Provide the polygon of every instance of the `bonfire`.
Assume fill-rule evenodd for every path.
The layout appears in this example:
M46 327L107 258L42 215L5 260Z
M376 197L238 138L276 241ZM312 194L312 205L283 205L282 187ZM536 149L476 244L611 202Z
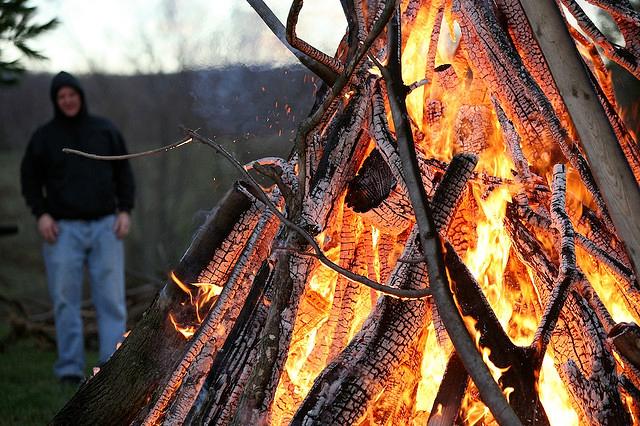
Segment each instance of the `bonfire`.
M602 54L640 78L640 15L627 0L587 0L610 15L625 41L616 45L600 32L576 0L342 0L348 28L333 57L320 51L295 34L303 0L293 0L285 26L261 0L247 0L272 31L321 81L311 113L298 125L289 158L265 158L240 166L214 139L185 128L185 139L165 149L200 141L235 164L242 177L212 211L148 311L109 362L87 381L53 420L58 424L179 424L244 425L381 424L627 425L640 423L640 290L636 269L640 263L640 153L636 137L625 128Z

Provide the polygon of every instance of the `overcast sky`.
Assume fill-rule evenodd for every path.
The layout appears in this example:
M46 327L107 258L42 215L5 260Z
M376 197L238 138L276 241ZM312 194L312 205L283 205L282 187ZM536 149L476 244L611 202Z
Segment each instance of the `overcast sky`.
M48 61L29 64L29 68L50 71L66 70L76 72L96 70L119 73L174 71L185 66L198 67L220 66L231 63L262 64L281 64L295 61L290 53L285 50L244 0L32 0L30 4L38 7L38 21L56 17L62 22L57 29L44 35L32 44L49 57ZM338 0L306 0L300 22L298 34L328 53L333 53L346 25ZM285 22L290 0L265 0L280 19Z
M30 4L38 8L37 20L42 22L56 16L61 22L57 29L42 36L32 44L48 57L48 61L28 63L29 69L55 72L61 70L76 72L98 71L115 73L172 72L186 67L197 68L215 67L233 63L282 65L296 62L292 55L286 50L244 0L31 0ZM347 26L338 0L305 0L298 28L298 35L327 53L333 54ZM282 22L286 22L286 17L291 0L265 0ZM592 15L594 8L589 6L586 10ZM585 0L577 0L584 5Z

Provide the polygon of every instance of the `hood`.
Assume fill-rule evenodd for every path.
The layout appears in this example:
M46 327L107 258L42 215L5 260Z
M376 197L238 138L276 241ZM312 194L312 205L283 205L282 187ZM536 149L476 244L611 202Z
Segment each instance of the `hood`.
M63 71L55 75L51 83L50 92L50 96L54 109L55 118L69 120L69 117L66 117L59 108L56 101L58 91L63 87L66 86L73 88L80 94L82 104L81 108L77 116L72 118L75 119L85 117L88 113L87 103L86 103L84 91L78 79L69 73Z

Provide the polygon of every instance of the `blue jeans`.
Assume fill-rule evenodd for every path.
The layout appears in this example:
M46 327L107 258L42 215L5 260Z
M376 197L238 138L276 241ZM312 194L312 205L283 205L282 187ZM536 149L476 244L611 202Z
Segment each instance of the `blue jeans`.
M83 376L85 367L83 329L81 309L84 267L88 269L92 300L96 311L99 340L99 359L101 363L105 362L115 350L117 344L123 340L126 324L126 312L124 278L124 253L122 241L118 239L113 231L114 214L95 220L58 220L59 234L55 244L44 243L43 251L50 295L53 302L57 340L58 358L54 366L54 372L57 377L68 375Z

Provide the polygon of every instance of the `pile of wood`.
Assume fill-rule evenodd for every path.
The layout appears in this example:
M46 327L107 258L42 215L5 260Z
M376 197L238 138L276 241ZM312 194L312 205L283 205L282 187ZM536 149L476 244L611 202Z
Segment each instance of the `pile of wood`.
M619 209L597 164L588 162L591 135L578 123L579 108L564 97L563 79L558 76L530 9L539 2L511 0L407 0L342 0L349 28L334 57L322 53L296 36L296 25L303 1L294 0L285 27L261 0L247 0L274 33L311 70L323 80L312 112L299 126L290 159L266 158L244 167L274 182L268 189L257 184L248 171L211 212L163 290L111 360L83 386L54 419L55 424L409 424L415 421L444 425L463 421L468 400L482 401L499 424L550 424L538 388L544 356L550 355L583 424L629 424L640 415L640 334L635 323L617 323L580 265L584 258L605 268L631 316L640 319L640 290L634 265L638 266L638 218ZM639 210L640 156L638 146L617 114L615 99L596 47L640 77L640 16L626 0L590 0L611 14L625 39L624 48L606 40L574 0L561 1L583 32L568 28L580 46L587 68L581 71L588 84L575 89L585 100L596 102L593 123L605 123L610 134L611 163L619 159L620 176L612 175L614 190L627 187L626 205ZM536 296L520 300L536 323L528 345L514 344L511 327L502 324L483 287L464 260L469 250L492 250L477 243L483 203L504 189L509 197L502 223L510 245L505 281L520 293ZM432 332L437 338L437 349L449 358L431 408L418 407L423 365L431 360L425 342ZM404 57L417 36L422 42L420 79L403 82ZM492 173L484 163L502 154L513 164L508 176ZM438 50L447 30L458 39L448 56ZM185 139L200 141L225 154L223 148L192 130ZM407 96L421 97L421 112L407 109ZM300 371L312 378L307 389L301 390ZM299 371L289 368L293 358L301 361ZM178 329L194 329L186 338Z

